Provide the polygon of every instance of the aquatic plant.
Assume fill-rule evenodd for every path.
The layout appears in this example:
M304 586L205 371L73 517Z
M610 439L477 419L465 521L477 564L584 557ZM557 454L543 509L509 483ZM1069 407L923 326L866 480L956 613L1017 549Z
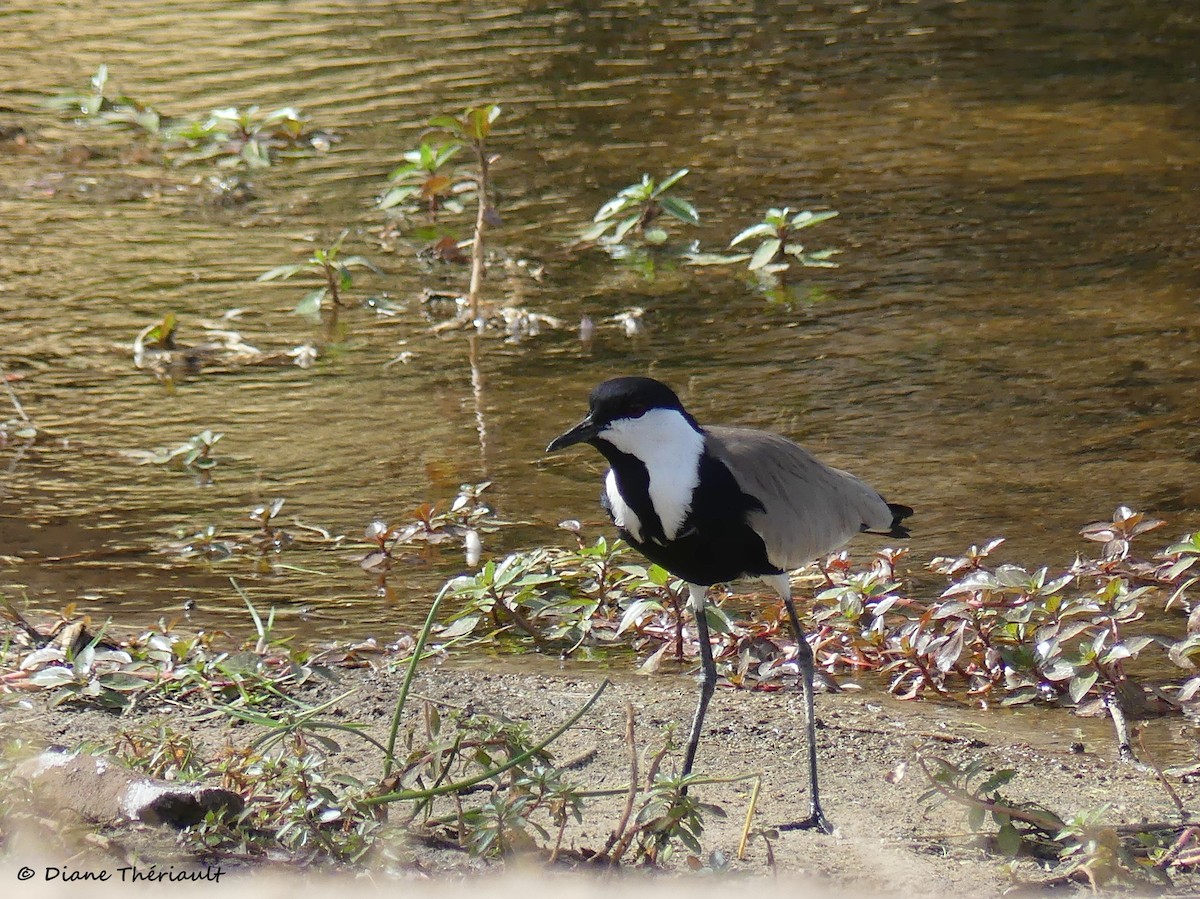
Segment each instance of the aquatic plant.
M581 235L580 241L604 240L613 244L618 244L631 234L648 245L659 246L666 242L669 235L660 222L663 214L682 223L694 225L700 222L700 215L692 204L669 191L690 171L684 168L658 182L647 174L643 174L641 180L625 187L600 207L593 219L594 224Z
M170 117L141 101L122 93L109 93L109 69L102 63L90 80L89 89L83 92L65 91L47 101L49 107L74 114L83 124L135 129L160 141L164 152L177 166L210 160L223 167L243 166L265 169L284 157L309 155L327 150L336 139L333 134L315 128L300 110L291 106L264 112L254 105L246 108L221 107L199 116Z
M1004 543L999 538L956 557L935 557L929 567L950 580L940 597L915 596L897 567L906 553L885 548L865 567L854 566L843 552L822 561L812 606L812 643L819 666L829 674L875 671L886 678L888 692L912 700L928 694L985 705L1049 702L1073 707L1099 701L1121 731L1124 714L1135 715L1169 697L1176 707L1200 693L1200 675L1170 680L1151 690L1141 684L1129 666L1144 653L1154 651L1186 672L1200 649L1194 624L1181 635L1150 634L1137 625L1155 596L1168 607L1183 603L1200 578L1191 573L1200 565L1200 539L1190 534L1147 560L1130 555L1130 543L1163 523L1121 506L1110 521L1086 526L1082 535L1106 545L1101 559L1078 558L1066 571L1029 570L1010 563L992 565L991 556ZM487 562L476 576L455 579L449 586L463 604L447 623L447 634L488 640L521 639L569 653L586 644L599 648L631 641L652 669L668 658L695 658L694 630L684 627L680 588L665 572L630 564L621 545L600 539L590 547L581 542L576 549L542 548ZM731 684L766 688L795 677L794 646L777 602L748 619L733 616L718 603L709 604L709 623L717 638L712 650Z
M310 155L314 152L327 150L333 141L333 135L313 127L309 118L296 107L286 107L264 112L254 105L245 108L229 107L215 109L202 117L173 121L161 129L164 147L177 166L212 160L224 167L244 165L250 168L267 168L283 158Z
M337 330L340 310L363 305L349 302L344 294L353 284L352 270L367 269L377 274L383 274L371 261L360 255L341 257L342 244L350 231L345 230L329 246L316 249L309 258L302 262L277 266L258 276L257 281L287 280L299 274L316 275L325 283L306 293L294 309L294 313L324 323L331 336Z
M108 90L109 73L107 65L101 64L89 80L89 89L83 92L63 91L45 102L48 107L77 115L82 122L94 124L136 128L150 135L159 135L163 119L160 113L148 105L122 93L110 94Z
M460 213L465 209L461 200L464 194L475 191L476 183L472 178L461 177L461 173L452 171L451 163L463 148L463 144L456 142L439 145L423 141L417 147L403 154L404 163L392 171L388 177L391 186L378 201L379 208L384 210L399 207L419 208L435 218L440 210Z
M188 441L172 448L159 448L152 450L122 450L122 455L136 461L140 464L153 464L188 471L198 476L203 476L203 483L207 483L209 474L219 462L212 455L213 448L225 435L207 429L187 439Z
M769 208L761 221L744 229L731 240L730 247L758 239L758 245L749 258L748 267L751 271L762 271L774 274L780 274L788 270L792 260L806 267L836 268L836 263L830 261L830 257L839 252L835 249L809 251L795 240L798 232L828 220L838 215L836 211L813 212L806 210L793 215L789 208Z
M501 107L494 103L466 108L459 116L443 115L430 120L429 129L447 134L452 141L469 148L475 157L475 171L473 175L475 186L476 213L471 254L471 273L467 302L471 320L478 330L485 325L480 312L480 297L485 270L485 232L490 227L501 223L492 201L490 166L498 157L491 154L488 144L494 124L501 112Z

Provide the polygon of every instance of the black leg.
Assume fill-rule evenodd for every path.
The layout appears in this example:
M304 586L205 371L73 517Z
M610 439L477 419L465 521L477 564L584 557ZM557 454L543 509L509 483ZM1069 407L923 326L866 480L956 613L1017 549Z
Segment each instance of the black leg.
M833 828L826 818L821 807L818 780L814 692L814 660L812 651L801 625L790 594L790 584L784 575L771 581L784 600L797 646L797 660L802 678L803 696L806 713L810 794L810 814L805 820L781 826L782 830L799 829L815 829L825 833L833 833Z
M709 630L705 614L705 587L689 584L689 588L698 635L702 664L702 675L700 696L693 721L682 772L684 776L691 773L701 734L708 705L714 691L717 675L712 654ZM681 791L686 795L686 787Z

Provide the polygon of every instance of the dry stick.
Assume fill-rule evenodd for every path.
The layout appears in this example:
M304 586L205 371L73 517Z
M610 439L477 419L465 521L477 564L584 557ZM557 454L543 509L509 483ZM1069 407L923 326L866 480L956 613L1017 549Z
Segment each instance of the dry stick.
M485 411L484 392L485 384L480 359L478 336L476 331L468 335L468 355L470 368L472 395L482 470L485 476L487 475L488 433Z
M1175 863L1194 840L1199 832L1200 828L1194 826L1185 829L1154 867L1165 868ZM1189 853L1189 857L1197 851L1194 849Z
M2 362L0 362L0 384L2 382L12 405L19 418L28 425L31 421L22 406L9 382Z
M750 833L751 822L756 808L762 785L762 779L760 777L756 779L749 802L745 818L743 830L736 857L740 860L744 860L748 841Z
M592 747L578 753L564 761L558 766L559 770L569 770L580 767L592 761L598 753L597 747Z
M564 809L561 815L557 834L555 844L547 862L551 865L555 864L557 860L565 834L565 830L568 822L568 818Z
M1109 713L1114 725L1118 743L1119 756L1122 761L1133 762L1138 761L1132 750L1126 718L1117 694L1109 692L1102 697L1102 703Z
M1150 768L1178 811L1181 820L1186 821L1189 817L1180 797L1170 784L1161 768L1149 751L1145 743L1143 732L1139 728L1136 732L1141 752L1141 757Z
M616 867L629 844L625 839L626 831L638 790L638 756L635 735L635 713L631 702L626 701L626 742L629 749L631 774L624 808L617 827L610 836L602 858L615 848L616 850L607 860L610 865Z

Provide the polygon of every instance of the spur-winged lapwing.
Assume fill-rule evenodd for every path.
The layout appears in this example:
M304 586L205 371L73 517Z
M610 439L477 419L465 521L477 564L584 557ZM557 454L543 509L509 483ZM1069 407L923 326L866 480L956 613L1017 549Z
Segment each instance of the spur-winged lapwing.
M624 539L649 559L688 583L699 639L703 673L701 692L686 751L683 774L691 772L707 707L717 678L704 609L707 586L744 577L760 577L782 597L796 641L806 711L811 809L808 818L791 826L831 831L821 807L818 787L813 696L813 656L792 601L788 572L839 548L860 531L901 538L910 535L902 521L913 513L910 507L887 503L876 491L850 474L823 464L795 443L779 435L752 429L700 426L668 386L647 377L620 377L603 382L591 392L588 415L577 425L551 442L547 453L586 441L597 449L610 465L600 499Z

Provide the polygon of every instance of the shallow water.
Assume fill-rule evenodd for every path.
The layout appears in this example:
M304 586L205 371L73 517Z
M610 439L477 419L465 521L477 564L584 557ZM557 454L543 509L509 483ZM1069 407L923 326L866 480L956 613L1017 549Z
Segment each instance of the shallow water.
M1161 542L1200 525L1199 313L1200 15L1175 3L918 2L899 4L655 4L180 2L174 5L9 3L0 10L1 125L24 128L28 144L0 143L0 356L43 439L0 449L0 554L20 558L0 568L0 589L50 610L71 603L126 624L189 615L193 625L245 633L250 622L228 576L305 638L392 637L397 624L418 622L436 585L463 566L456 548L400 564L390 581L403 603L382 597L356 564L362 548L304 546L284 554L290 567L262 575L246 563L182 560L162 547L207 525L244 528L255 503L286 496L284 515L356 540L373 517L403 522L422 501L449 502L461 482L494 481L488 497L503 518L526 523L484 538L488 554L558 539L555 522L577 516L599 528L598 460L583 451L543 460L545 442L581 415L589 387L612 373L651 372L675 385L698 419L776 428L918 509L911 550L916 563L1004 534L1012 562L1065 565L1083 544L1075 531L1124 502L1170 520ZM427 286L462 290L466 273L422 268L409 240L381 249L373 198L429 116L486 99L503 104L494 173L504 225L491 235L497 251L546 264L542 282L494 267L487 293L575 323L585 312L601 325L590 348L569 327L514 344L485 339L476 397L462 335L433 336L418 294ZM251 174L256 199L230 210L203 201L205 165L176 169L122 155L129 139L78 127L37 105L57 88L81 88L102 61L115 87L176 115L227 105L297 106L343 138L330 153ZM660 175L690 166L680 192L698 204L706 223L674 232L715 251L768 205L839 209L840 217L813 230L813 245L841 247L840 269L806 272L795 300L777 303L737 267L640 266L563 248L602 201L645 170ZM350 313L347 340L307 371L285 367L213 369L168 388L131 364L130 342L141 328L174 310L187 340L230 307L245 310L234 326L255 346L285 351L315 335L290 309L306 289L294 282L255 283L263 270L301 257L348 226L347 250L370 256L386 273L358 282L403 307L395 318ZM177 445L204 428L225 433L211 487L159 466L134 466L119 451ZM646 333L631 339L605 318L633 306L645 308ZM80 144L94 148L87 162L70 161ZM412 361L384 367L404 349Z

